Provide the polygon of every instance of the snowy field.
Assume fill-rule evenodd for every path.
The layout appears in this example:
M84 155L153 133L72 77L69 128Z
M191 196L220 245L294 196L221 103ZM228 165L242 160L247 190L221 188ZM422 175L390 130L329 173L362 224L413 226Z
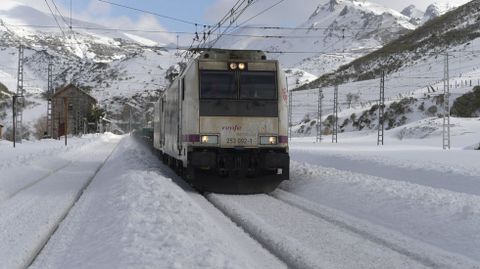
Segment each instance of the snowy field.
M480 143L480 119L458 119L452 118L452 150L442 150L441 119L425 120L387 131L384 146L376 146L377 132L352 135L352 133L339 134L339 144L331 144L331 137L325 136L323 143L314 143L315 138L294 138L291 144L291 181L282 184L283 189L317 203L398 232L411 238L417 239L442 249L461 254L480 262L480 152L472 149ZM398 134L410 134L406 137Z
M453 119L452 124L452 150L441 150L441 119L428 119L387 131L384 146L376 147L376 132L339 133L339 144L332 144L327 136L322 143L315 143L312 137L294 138L291 142L291 180L283 183L278 190L269 195L226 195L210 194L203 196L194 191L150 153L149 149L129 136L93 135L70 139L68 148L60 141L48 140L22 143L14 150L10 142L0 141L0 240L0 268L144 268L480 268L480 151L472 150L480 141L480 119Z

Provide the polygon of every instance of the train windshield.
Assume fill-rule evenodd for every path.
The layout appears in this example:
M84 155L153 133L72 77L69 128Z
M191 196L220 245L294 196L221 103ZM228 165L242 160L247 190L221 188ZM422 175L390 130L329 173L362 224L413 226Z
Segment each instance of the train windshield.
M276 98L276 79L275 72L268 72L262 71L250 72L246 71L240 73L240 99L255 99L272 100Z
M201 99L237 99L237 88L235 78L235 74L230 71L201 71L200 87L201 91Z

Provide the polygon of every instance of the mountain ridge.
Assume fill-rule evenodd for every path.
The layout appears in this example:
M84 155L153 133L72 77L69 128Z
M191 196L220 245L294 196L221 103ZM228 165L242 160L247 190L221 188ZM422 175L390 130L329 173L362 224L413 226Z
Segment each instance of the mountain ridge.
M365 1L339 0L332 0L325 3L319 4L304 23L293 29L253 29L249 28L237 29L235 34L262 36L278 36L286 38L267 38L251 37L231 38L220 43L220 47L228 47L240 49L260 49L274 52L278 52L269 56L280 60L287 68L297 68L299 64L304 64L309 61L312 68L304 71L318 75L327 71L331 71L354 58L360 56L359 52L366 53L379 47L416 27L409 22L409 18L392 9ZM353 52L350 57L343 59L331 59L334 53L343 53ZM331 66L321 65L323 61L330 62ZM299 51L303 53L288 53L293 51ZM313 67L315 66L321 66L320 70Z
M402 36L379 49L371 53L356 59L350 63L340 67L333 73L326 74L310 84L302 86L295 90L300 90L344 83L349 81L353 81L378 78L383 70L388 74L396 71L404 65L432 54L437 54L447 50L450 47L466 43L479 37L480 33L478 29L480 26L480 22L475 20L476 15L480 10L480 3L477 1L472 1L454 10L448 12L443 15L429 21L415 30Z

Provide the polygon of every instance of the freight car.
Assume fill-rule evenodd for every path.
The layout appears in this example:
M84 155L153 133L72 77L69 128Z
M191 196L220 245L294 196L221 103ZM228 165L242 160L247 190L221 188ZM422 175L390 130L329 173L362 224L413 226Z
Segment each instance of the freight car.
M288 93L285 76L277 60L268 60L265 54L260 51L211 49L197 52L197 56L191 60L170 86L160 96L155 105L154 126L154 149L166 164L170 166L188 182L201 191L227 193L267 193L272 191L284 180L289 179L288 126Z

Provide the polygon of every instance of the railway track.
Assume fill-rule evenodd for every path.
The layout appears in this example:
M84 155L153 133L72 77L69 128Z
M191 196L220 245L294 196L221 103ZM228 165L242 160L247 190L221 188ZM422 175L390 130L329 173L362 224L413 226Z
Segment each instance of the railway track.
M373 225L326 207L315 204L295 195L282 190L278 190L269 195L235 196L229 195L207 194L206 198L216 207L240 226L267 249L290 267L295 268L480 268L479 265L465 257L450 253L378 226Z
M114 150L115 145L107 143L88 153L82 153L78 159L56 168L48 173L30 181L30 183L9 194L0 204L0 241L2 245L0 249L0 268L26 268L32 263L78 200L108 159Z
M66 163L52 169L48 169L42 173L41 172L42 175L38 177L39 178L33 180L29 180L16 189L4 192L0 198L0 202L10 199L16 195L45 179L66 168L74 163L74 161L67 161Z

